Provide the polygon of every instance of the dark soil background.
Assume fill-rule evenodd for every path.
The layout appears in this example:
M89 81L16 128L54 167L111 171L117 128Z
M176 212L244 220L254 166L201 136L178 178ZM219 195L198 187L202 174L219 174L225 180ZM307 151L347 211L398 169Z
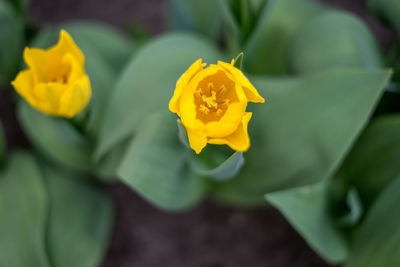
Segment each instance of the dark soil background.
M315 254L277 211L272 209L241 210L223 207L207 202L188 212L173 214L159 211L121 183L107 187L115 202L116 208L116 218L111 241L102 267L223 267L324 267L328 266ZM72 19L92 19L111 24L123 30L128 30L132 22L140 22L153 34L159 34L166 30L163 24L164 1L158 0L31 0L30 13L32 21L39 26L43 26ZM29 146L17 123L11 99L10 91L0 89L0 118L5 128L9 147ZM326 0L324 1L357 14L369 24L384 50L394 38L394 34L376 22L372 16L367 14L365 0Z

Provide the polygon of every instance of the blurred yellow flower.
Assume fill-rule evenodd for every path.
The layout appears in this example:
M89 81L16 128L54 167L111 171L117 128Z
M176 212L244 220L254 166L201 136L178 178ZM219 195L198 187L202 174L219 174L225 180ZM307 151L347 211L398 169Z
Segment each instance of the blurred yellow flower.
M40 111L49 115L71 118L84 109L88 103L91 97L91 90L90 81L84 69L84 55L69 34L65 31L61 30L58 43L54 46L46 50L26 47L23 54L24 60L28 66L27 70L20 71L12 84L17 92L33 107Z
M263 103L265 101L240 70L233 66L233 60L231 64L219 61L217 65L212 64L204 69L206 63L202 63L202 59L199 59L191 65L187 71L181 76L177 82L174 94L169 103L169 108L171 112L178 114L186 130L191 148L197 153L200 153L207 143L214 144L226 144L236 151L247 151L250 145L250 140L248 134L247 127L253 113L246 112L247 102Z

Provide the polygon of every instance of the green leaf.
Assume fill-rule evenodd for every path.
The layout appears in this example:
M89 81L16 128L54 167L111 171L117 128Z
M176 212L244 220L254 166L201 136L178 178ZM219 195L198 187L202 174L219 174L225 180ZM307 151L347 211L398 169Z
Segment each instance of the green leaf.
M117 176L117 170L127 151L128 146L133 138L133 137L125 140L119 143L118 145L114 146L112 150L103 157L102 157L100 161L96 164L95 173L103 182L112 182L118 179Z
M50 210L48 228L48 251L53 266L62 267L69 267L73 266L86 267L96 267L100 265L106 249L108 245L113 219L113 208L110 197L94 184L90 183L88 179L67 173L63 173L53 168L45 167L44 174L48 186L50 202L51 203Z
M119 142L128 137L136 130L145 117L152 113L160 110L164 111L168 110L168 102L174 93L175 84L178 79L195 60L202 57L206 62L215 63L219 57L218 52L212 44L197 36L186 34L169 34L150 42L139 51L132 59L119 79L115 87L107 110L105 116L96 153L97 158L101 156Z
M91 154L93 150L93 146L89 140L80 133L65 119L52 117L39 112L30 107L24 101L20 101L18 108L18 119L26 134L34 146L53 162L55 162L65 167L81 171L91 171L94 165L91 159Z
M204 0L200 1L196 0L167 0L167 7L166 20L167 24L171 30L180 30L197 32L214 39L217 38L220 32L222 23L220 7L218 1L212 0Z
M235 59L234 62L234 66L239 69L242 69L242 65L244 54L242 51Z
M260 20L261 16L264 12L266 7L269 8L275 0L222 0L221 10L221 14L226 25L228 29L228 37L234 36L237 40L239 46L246 42L253 32L255 27ZM230 45L228 40L228 47Z
M315 183L327 177L331 176L350 148L356 138L365 125L390 76L390 71L343 69L310 74L300 78L284 79L258 78L253 80L260 93L268 100L265 104L254 105L252 120L249 125L249 131L251 139L253 145L245 155L246 163L238 177L226 183L221 183L216 189L215 194L221 199L237 204L248 205L262 203L264 193Z
M17 11L23 14L28 10L28 5L29 7L30 0L9 0L10 3L14 6Z
M341 67L363 67L371 69L380 68L382 65L378 47L372 35L369 30L363 22L355 16L345 12L339 11L329 11L313 18L297 31L291 41L289 46L290 60L290 66L295 73L317 72L326 69Z
M266 6L266 4L270 1L274 1L272 0L249 0L251 8L254 10L262 10L262 8Z
M6 1L0 1L0 70L0 84L8 84L13 78L18 68L20 61L22 53L24 42L24 25L23 20L15 11Z
M313 1L307 0L278 0L273 2L272 6L265 8L258 24L248 42L244 48L244 52L246 56L243 63L244 69L253 74L285 74L289 72L287 61L289 42L294 33L306 22L316 15L321 13L324 9L321 5Z
M193 161L192 166L193 171L197 174L201 176L210 177L218 181L223 181L228 180L234 177L240 170L243 166L244 162L243 153L241 152L235 152L228 158L215 168L210 169L199 161L200 160Z
M368 4L369 8L376 12L378 16L382 17L385 20L391 23L396 29L400 34L400 2L397 0L368 0Z
M147 118L138 131L136 136L129 146L127 153L120 166L118 172L120 178L128 185L135 190L145 198L160 208L168 210L181 210L192 206L200 201L204 195L206 190L206 180L193 174L189 167L190 151L181 144L178 137L178 130L176 126L176 118L171 114L154 114Z
M63 25L64 29L74 36L77 43L86 43L87 47L82 49L86 52L90 49L95 49L105 60L116 73L119 73L123 68L134 51L135 45L131 39L116 29L104 24L97 22L96 23L88 21L76 21Z
M399 210L400 196L400 175L393 182L388 185L373 205L361 227L354 242L354 247L352 253L348 262L347 267L395 267L400 266L400 214Z
M397 177L400 173L400 114L379 117L373 121L367 129L363 133L357 141L342 165L338 172L337 177L345 182L349 186L357 188L359 194L363 204L366 208L370 207L376 198L391 181Z
M0 266L5 267L24 267L28 266L43 267L50 267L45 248L45 237L47 218L48 202L46 189L39 169L35 161L31 155L25 152L17 151L10 157L9 164L4 173L0 174L0 261Z
M0 121L0 166L2 165L6 155L6 141L3 129L2 123Z
M257 19L256 16L253 16L252 8L251 3L247 0L229 0L228 2L231 15L235 20L239 33L240 43L243 43L248 37L250 33L253 29L255 20Z
M307 186L300 188L292 189L274 193L267 194L266 199L283 214L286 218L316 252L327 261L332 264L336 264L345 260L348 254L348 244L344 235L335 224L334 220L329 212L328 193L329 182L325 181L315 185Z

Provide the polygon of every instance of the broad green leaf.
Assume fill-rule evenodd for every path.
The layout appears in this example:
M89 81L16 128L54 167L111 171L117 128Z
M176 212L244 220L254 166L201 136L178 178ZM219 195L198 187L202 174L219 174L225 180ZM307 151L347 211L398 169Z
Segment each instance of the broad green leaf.
M287 61L289 41L295 32L306 22L316 15L321 13L324 9L321 5L311 0L276 0L270 8L265 8L259 22L244 49L245 57L243 63L244 69L253 74L285 74L289 72Z
M348 243L343 233L339 229L329 211L328 194L329 181L324 181L314 185L306 186L301 188L291 189L274 193L267 194L266 199L283 214L286 218L316 252L327 261L333 264L339 263L344 261L348 254Z
M251 6L253 10L259 10L263 8L266 4L267 2L272 1L274 0L249 0L250 4L250 6Z
M350 186L357 188L363 203L366 208L370 207L376 198L388 184L400 174L400 115L388 115L379 117L372 122L359 138L346 158L338 172L337 177Z
M48 200L46 190L41 172L32 156L26 152L17 151L10 157L6 170L0 174L0 267L24 267L28 266L43 267L50 267L46 250L45 238L47 223Z
M168 111L168 102L174 93L175 84L178 79L195 60L203 58L205 62L211 63L215 63L219 57L218 52L212 44L197 36L189 34L168 34L149 43L145 46L133 57L117 82L112 94L108 108L105 114L104 123L100 135L99 142L96 153L97 158L101 156L120 141L132 135L146 116L157 111Z
M183 30L196 32L212 38L217 38L220 32L222 19L221 18L220 4L215 0L204 0L200 1L196 0L168 0L166 6L167 11L166 20L168 26L173 30Z
M3 129L2 123L0 121L0 166L1 166L3 162L6 155L6 141Z
M391 23L396 29L400 34L400 1L396 0L368 0L368 4L371 10L375 11L377 14L385 20Z
M353 249L348 262L347 267L396 267L400 266L400 214L399 210L400 196L400 176L399 176L389 184L378 198L367 215L356 236Z
M60 164L66 167L82 171L89 171L93 169L93 164L91 160L91 155L93 148L92 143L85 137L65 119L52 117L39 112L30 107L24 101L20 101L18 108L18 118L24 131L34 146L53 162Z
M85 43L85 47L81 49L85 52L87 52L91 49L96 51L104 59L114 72L118 74L123 68L136 47L132 40L128 39L128 37L116 29L104 24L98 22L80 21L74 21L63 26L65 30L72 34L77 43Z
M58 170L48 167L44 167L44 174L48 187L50 203L51 203L49 216L48 229L48 252L53 266L60 267L69 267L73 266L86 267L95 267L99 266L103 257L108 244L113 220L113 207L110 198L96 185L90 182L87 178L78 176L68 173L63 173Z
M208 168L198 160L192 161L192 168L195 173L201 176L210 177L217 181L221 181L228 180L234 177L240 170L242 168L245 161L243 157L243 152L235 152L218 166L214 168Z
M86 58L86 63L85 67L88 74L90 78L92 90L92 98L87 109L90 109L89 119L87 123L86 128L90 135L97 136L103 122L106 110L107 105L112 93L111 88L114 86L116 74L116 70L112 70L109 65L106 64L103 57L102 57L96 52L90 50L92 45L88 44L83 44L79 47L81 47L85 54Z
M160 114L148 116L145 121L138 131L136 136L129 145L127 153L120 166L118 172L119 177L129 186L155 205L163 209L170 210L181 210L192 206L200 201L205 193L207 180L193 174L190 169L188 160L191 156L190 152L180 141L178 137L178 130L176 124L176 120L172 114Z
M333 174L335 170L366 123L390 76L390 71L343 69L310 74L300 78L282 79L261 78L253 79L254 84L261 94L268 101L264 104L254 105L252 120L249 125L249 131L252 143L250 150L245 155L246 163L238 177L228 182L219 184L215 193L218 197L230 202L248 205L262 203L264 193L315 183Z
M17 15L16 11L5 1L0 1L0 84L8 84L12 79L18 68L21 58L24 39L24 26L23 19Z
M114 146L112 150L103 157L102 157L100 161L96 164L95 173L99 179L100 179L104 182L111 182L117 180L117 170L127 151L128 146L131 141L134 137L125 140L119 143L118 145Z
M379 68L382 66L378 47L372 35L369 30L360 19L348 13L339 11L322 12L322 14L313 18L297 31L290 43L289 48L291 69L296 73L317 72L326 69L338 67L365 67L371 69Z

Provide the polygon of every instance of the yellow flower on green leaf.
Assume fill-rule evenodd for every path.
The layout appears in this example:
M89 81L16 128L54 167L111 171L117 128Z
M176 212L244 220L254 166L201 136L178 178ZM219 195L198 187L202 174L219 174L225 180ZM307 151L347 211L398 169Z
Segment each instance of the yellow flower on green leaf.
M61 29L59 40L57 44L49 49L31 48L26 47L23 54L24 60L29 69L27 69L19 72L12 84L17 92L33 107L38 110L49 115L71 118L84 109L87 105L91 97L91 90L90 81L84 69L84 55L69 34L65 31Z
M237 151L247 151L250 146L250 141L247 129L252 113L246 111L248 102L262 103L265 101L241 71L231 64L219 61L218 64L212 64L205 68L206 63L202 63L202 59L199 59L191 65L187 71L181 76L177 82L173 97L169 103L169 107L170 111L177 114L180 118L186 130L191 148L197 153L200 153L207 143L214 144L225 144Z

